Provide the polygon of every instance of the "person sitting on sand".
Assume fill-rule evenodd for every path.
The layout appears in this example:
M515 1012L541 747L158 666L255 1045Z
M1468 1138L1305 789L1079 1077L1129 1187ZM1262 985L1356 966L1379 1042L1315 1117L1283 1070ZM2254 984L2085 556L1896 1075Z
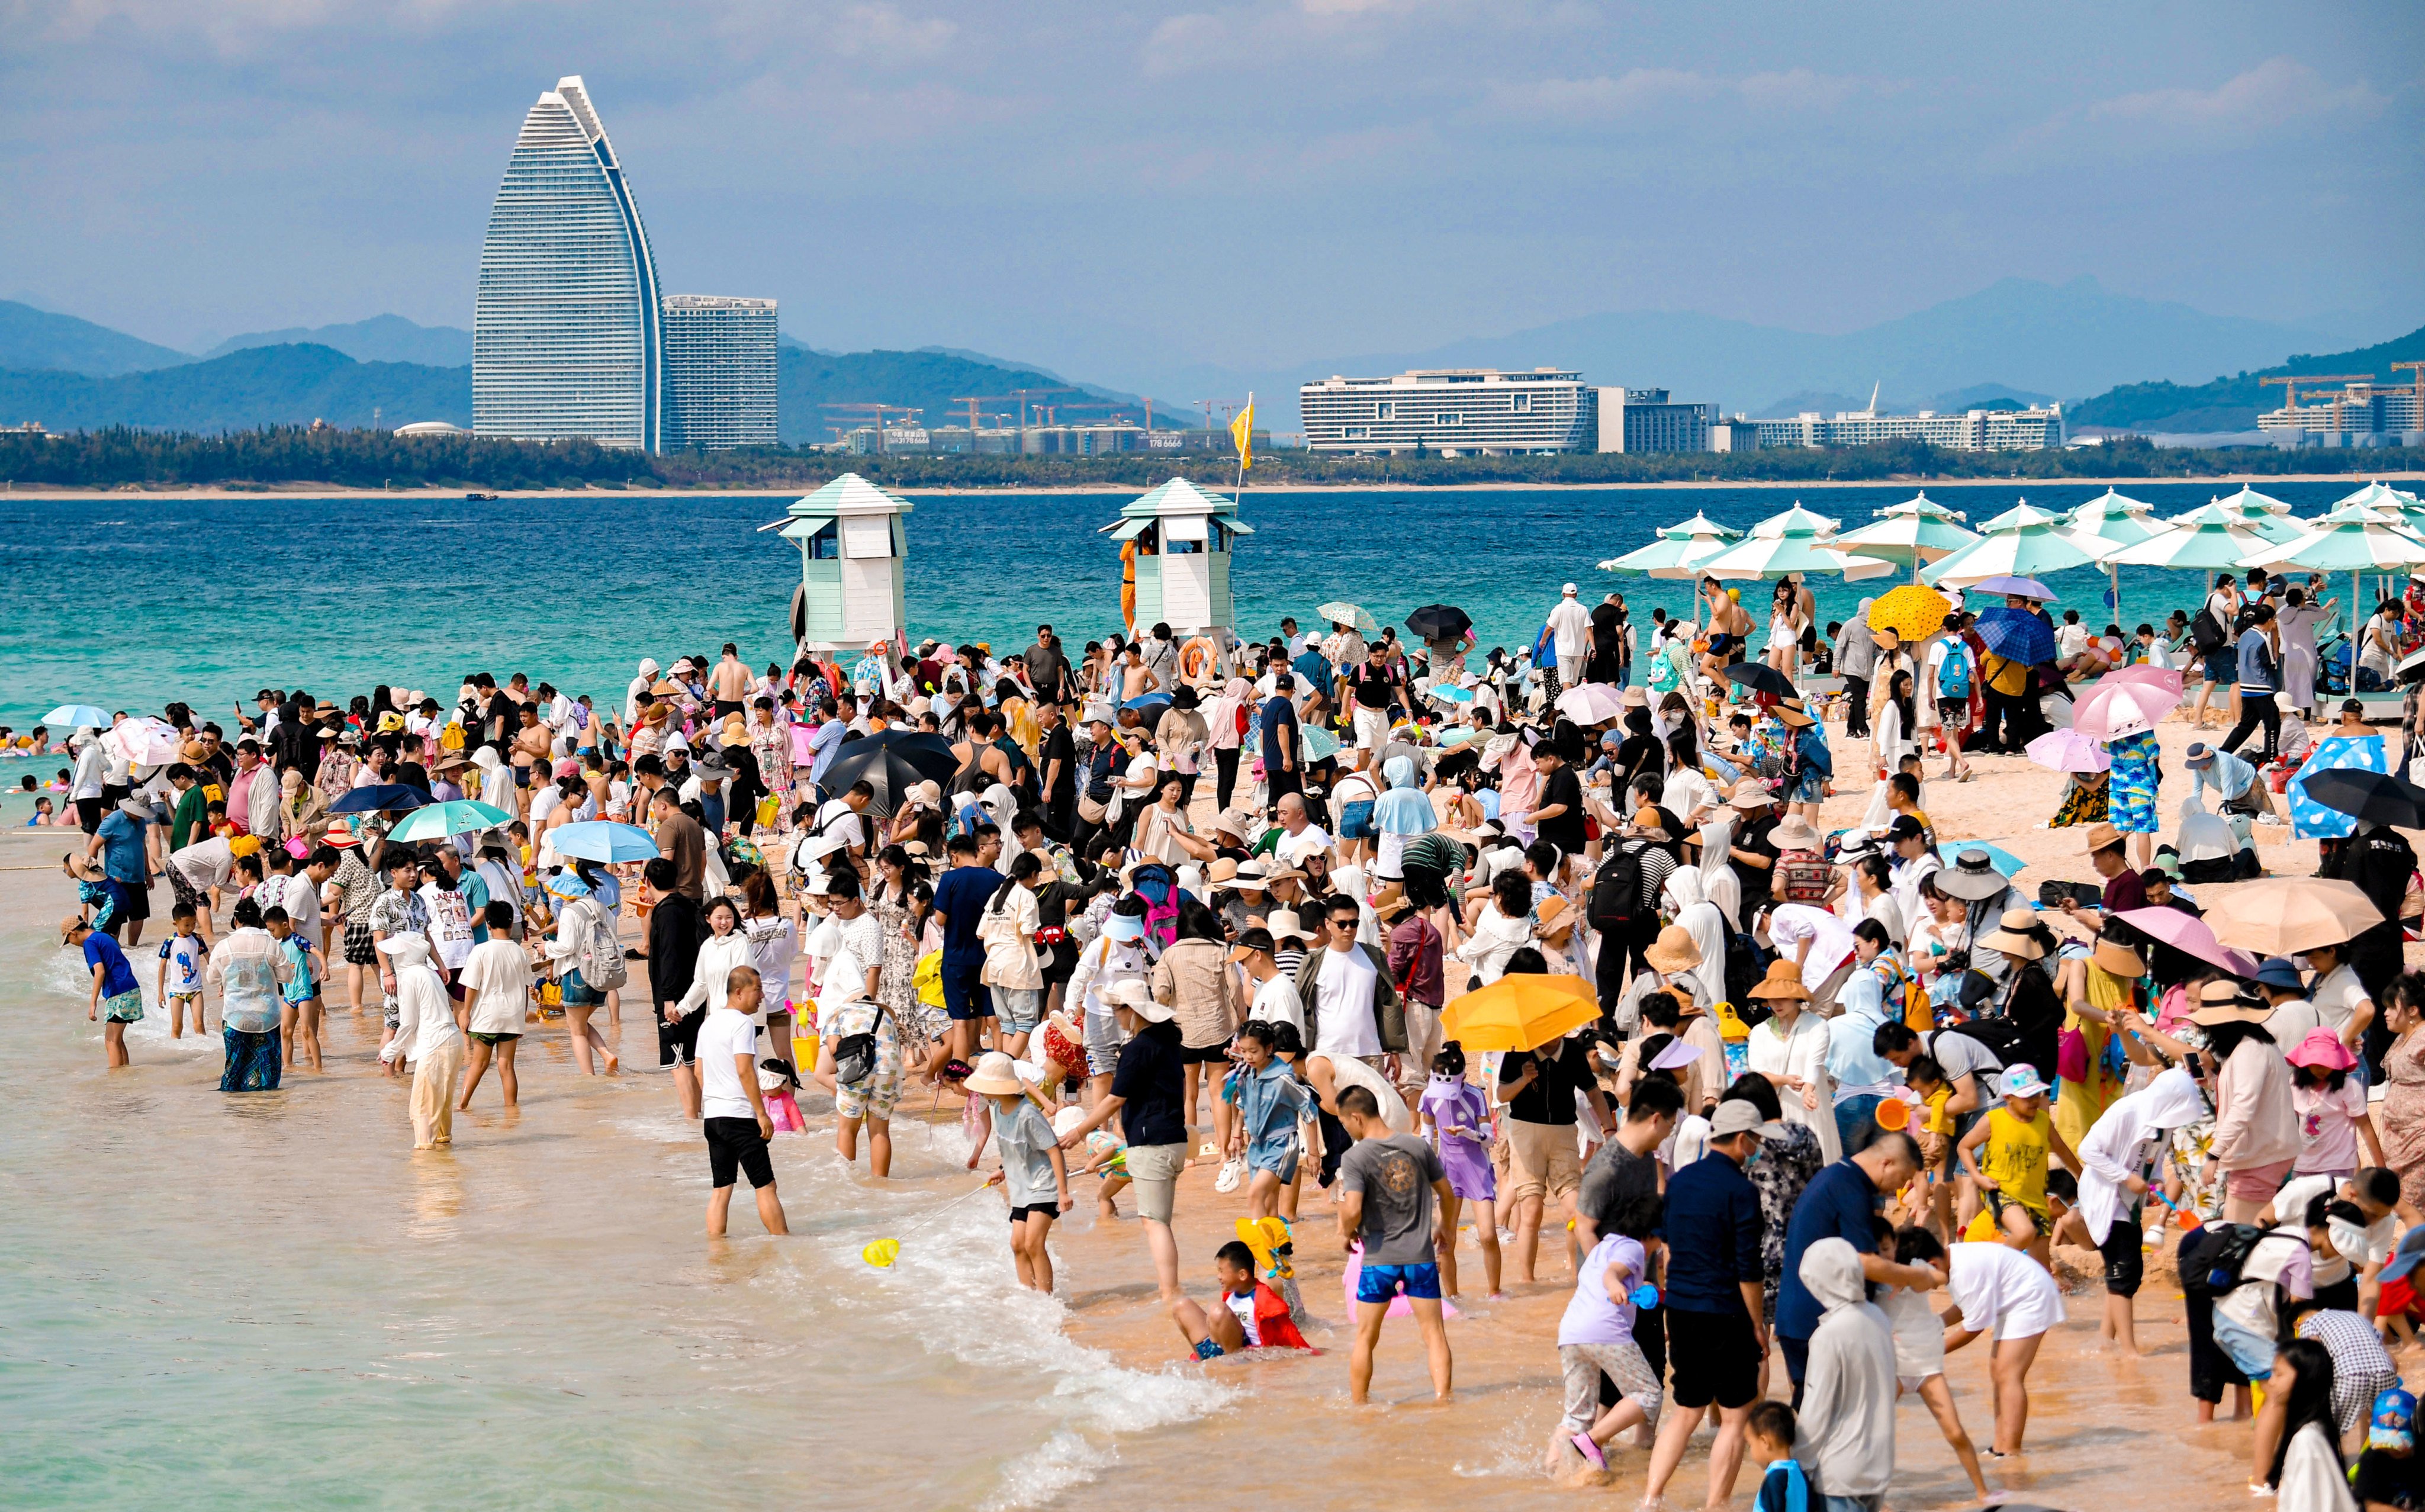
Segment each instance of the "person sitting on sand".
M1210 1310L1182 1295L1170 1304L1170 1314L1197 1361L1206 1362L1250 1348L1278 1348L1316 1353L1293 1322L1289 1306L1271 1286L1257 1279L1254 1252L1246 1244L1232 1239L1215 1252L1213 1267L1221 1306Z

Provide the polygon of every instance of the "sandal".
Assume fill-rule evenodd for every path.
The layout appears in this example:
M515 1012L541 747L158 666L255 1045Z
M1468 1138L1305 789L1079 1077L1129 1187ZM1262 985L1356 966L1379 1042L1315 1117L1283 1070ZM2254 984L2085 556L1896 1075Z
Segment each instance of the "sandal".
M1570 1437L1570 1441L1586 1461L1596 1470L1605 1472L1609 1468L1602 1451L1587 1433L1576 1433Z

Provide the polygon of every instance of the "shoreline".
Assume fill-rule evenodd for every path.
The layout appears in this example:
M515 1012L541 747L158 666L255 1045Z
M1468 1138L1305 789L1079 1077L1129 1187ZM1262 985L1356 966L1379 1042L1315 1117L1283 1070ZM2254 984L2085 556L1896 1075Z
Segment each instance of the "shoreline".
M2141 475L1932 479L1907 475L1864 480L1850 479L1706 481L1702 480L1537 482L1270 484L1248 486L1247 493L1398 493L1629 491L1694 490L1823 491L1853 489L2065 487L2110 488L2208 484L2219 486L2351 482L2354 488L2366 481L2425 482L2425 471L2388 471L2361 477L2356 473L2270 474L2236 473L2177 476ZM298 484L239 490L215 486L170 490L46 488L0 491L0 502L244 500L256 498L464 500L467 491L448 489L371 490ZM613 498L668 499L801 496L811 485L787 487L673 490L499 490L497 501ZM1135 484L1085 483L1061 487L894 487L888 490L907 496L1053 496L1077 494L1134 495Z

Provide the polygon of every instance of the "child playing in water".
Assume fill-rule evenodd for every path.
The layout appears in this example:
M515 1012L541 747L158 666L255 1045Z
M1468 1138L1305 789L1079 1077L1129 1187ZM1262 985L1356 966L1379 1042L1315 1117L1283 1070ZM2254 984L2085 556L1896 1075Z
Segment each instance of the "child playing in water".
M1115 1196L1130 1182L1125 1162L1126 1147L1109 1128L1098 1128L1086 1135L1087 1159L1076 1174L1100 1174L1102 1181L1099 1195L1099 1217L1107 1222L1119 1217ZM1052 1121L1056 1134L1065 1134L1085 1118L1084 1108L1072 1104L1054 1115Z
M1882 1286L1876 1304L1887 1315L1892 1327L1899 1394L1917 1392L1935 1420L1947 1442L1953 1449L1982 1503L1991 1497L1975 1446L1961 1424L1944 1371L1944 1326L1931 1308L1926 1295L1906 1286ZM1935 1235L1921 1227L1898 1229L1879 1219L1876 1250L1882 1258L1903 1264L1930 1265L1942 1275L1947 1270L1946 1250Z
M1272 1347L1313 1352L1292 1318L1288 1304L1269 1286L1256 1278L1254 1253L1245 1243L1232 1240L1216 1250L1213 1266L1221 1305L1212 1311L1182 1295L1171 1303L1171 1315L1197 1361L1207 1361L1246 1349Z
M293 932L291 919L282 906L274 905L264 911L264 924L292 970L292 977L284 984L281 1028L284 1064L297 1065L297 1047L300 1043L315 1071L324 1070L320 1036L320 984L327 975L326 962L315 944Z
M1497 1184L1490 1158L1492 1122L1487 1101L1481 1088L1465 1080L1467 1065L1461 1047L1450 1043L1433 1057L1428 1086L1419 1100L1418 1111L1446 1169L1453 1195L1443 1206L1440 1227L1453 1237L1457 1231L1460 1208L1468 1201L1476 1204L1476 1232L1483 1250L1487 1294L1494 1299L1500 1296L1502 1258L1494 1214ZM1443 1297L1459 1295L1453 1238L1438 1254Z
M1072 1203L1066 1161L1050 1122L1020 1079L1012 1057L1004 1052L988 1052L965 1082L969 1091L986 1098L992 1115L992 1134L1004 1166L988 1183L1003 1183L1009 1198L1013 1253L1020 1282L1024 1286L1049 1294L1053 1290L1053 1274L1046 1242L1052 1224Z
M172 936L160 944L155 994L166 1006L171 1022L172 1038L183 1038L185 1013L191 1012L197 1035L204 1032L203 973L208 948L195 933L197 911L191 905L178 904L172 910Z
M1310 1100L1293 1069L1276 1055L1277 1026L1262 1020L1248 1020L1236 1037L1236 1051L1241 1066L1234 1082L1239 1116L1232 1138L1232 1155L1242 1154L1250 1172L1247 1196L1249 1215L1255 1218L1275 1217L1280 1192L1295 1181L1299 1163L1298 1125Z
M1820 1504L1806 1470L1793 1456L1797 1424L1792 1408L1782 1401L1764 1400L1754 1405L1747 1423L1748 1457L1766 1464L1755 1503L1755 1512L1804 1512Z
M1659 1231L1662 1206L1654 1193L1630 1194L1617 1202L1611 1228L1578 1265L1576 1290L1563 1316L1558 1332L1558 1351L1565 1381L1565 1414L1553 1434L1549 1467L1555 1474L1570 1449L1596 1470L1607 1470L1603 1445L1637 1423L1655 1434L1662 1396L1660 1376L1652 1372L1632 1334L1639 1303L1635 1295L1646 1282L1650 1269L1644 1242ZM1622 1399L1603 1412L1598 1408L1599 1381L1603 1373L1623 1391Z
M76 882L80 911L84 912L91 928L106 933L111 933L111 922L117 913L118 893L99 863L71 852L61 855L61 867L64 874Z

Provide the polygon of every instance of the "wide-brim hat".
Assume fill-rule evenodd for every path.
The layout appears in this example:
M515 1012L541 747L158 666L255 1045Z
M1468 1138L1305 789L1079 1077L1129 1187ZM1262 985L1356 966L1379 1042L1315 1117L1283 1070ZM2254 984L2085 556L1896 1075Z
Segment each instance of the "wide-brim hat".
M1233 882L1238 875L1239 865L1232 858L1219 857L1214 859L1206 872L1204 880L1212 885L1222 885Z
M360 843L351 830L343 821L331 825L321 838L323 844L341 849L357 846Z
M1017 1074L1013 1058L1004 1052L994 1051L984 1054L963 1084L969 1091L986 1095L1017 1096L1023 1094L1025 1086Z
M1297 913L1291 909L1274 909L1266 916L1266 927L1276 942L1283 939L1293 939L1303 941L1309 938L1300 921Z
M1738 780L1730 792L1727 800L1729 806L1747 811L1757 811L1774 806L1774 797L1757 779L1745 778Z
M2321 1026L2311 1031L2285 1054L2285 1058L2290 1065L2326 1070L2349 1070L2355 1067L2357 1060L2335 1031Z
M1938 868L1933 875L1934 884L1940 893L1968 902L1981 902L2002 893L2010 887L2009 879L1996 868L1985 850L1966 850L1957 853L1954 866Z
M1655 941L1643 952L1645 961L1653 969L1664 974L1689 970L1701 964L1702 955L1689 929L1679 925L1668 925L1662 928Z
M1817 828L1796 814L1786 818L1771 833L1771 841L1780 851L1789 850L1817 851L1824 844L1823 838Z
M2092 855L2122 845L2125 842L2125 836L2111 822L2101 822L2089 827L2083 841L2083 853Z
M2031 962L2041 959L2048 954L2046 945L2032 936L2009 928L1999 928L1981 937L1976 942L1979 948L1997 950Z
M153 819L154 812L152 805L140 798L131 796L119 801L116 807L119 812L130 817L147 821Z
M1803 982L1800 966L1792 960L1781 958L1771 963L1765 977L1746 994L1754 999L1788 999L1807 1002L1811 995Z
M1536 936L1543 938L1573 926L1575 910L1574 906L1562 896L1553 895L1540 902L1534 912L1534 925Z
M1775 707L1775 714L1784 723L1796 728L1802 728L1813 726L1817 722L1797 700L1780 700Z
M2136 953L2115 941L2101 939L2096 941L2091 956L2091 963L2114 976L2132 979L2145 975L2146 965Z
M2225 981L2211 981L2200 989L2198 1005L2188 1016L2192 1023L2205 1027L2227 1023L2264 1024L2273 1014L2274 1010L2257 1000L2244 995L2236 983Z

